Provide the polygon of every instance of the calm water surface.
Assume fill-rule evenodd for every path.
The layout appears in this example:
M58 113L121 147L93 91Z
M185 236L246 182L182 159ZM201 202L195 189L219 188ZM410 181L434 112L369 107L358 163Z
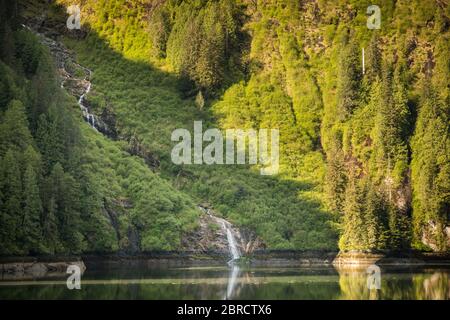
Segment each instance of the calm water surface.
M127 267L116 269L86 270L81 279L81 290L67 290L65 277L20 281L0 281L0 299L446 299L450 299L450 268L421 268L381 269L381 290L371 290L367 289L367 274L363 271L339 271L332 267L326 268L262 268L224 267L147 268Z

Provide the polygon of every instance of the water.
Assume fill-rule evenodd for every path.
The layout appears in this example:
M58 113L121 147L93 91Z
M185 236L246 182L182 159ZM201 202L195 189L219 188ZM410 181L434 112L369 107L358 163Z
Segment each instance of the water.
M232 224L228 221L222 218L216 217L218 216L213 215L211 210L207 208L201 206L197 206L201 211L208 215L221 227L224 232L228 246L229 252L231 259L228 263L231 266L240 259L241 255L237 242L236 235L240 240L241 236L239 231L237 228L233 228Z
M68 290L66 286L66 277L28 281L0 282L0 299L220 299L392 299L450 299L450 268L422 268L382 269L380 290L367 290L367 276L364 272L338 271L332 267L324 268L250 268L235 266L231 267L179 267L175 268L159 267L127 267L112 269L87 269L81 280L81 290Z
M222 225L225 231L226 231L227 239L232 260L229 261L229 264L234 263L232 262L236 261L240 258L240 254L239 250L236 245L236 241L233 234L230 223L229 223L224 220L222 223Z
M78 100L78 104L83 113L83 117L94 130L98 132L98 128L96 126L96 117L94 114L90 113L88 107L85 105L84 100L85 96L89 93L91 89L91 85L92 71L70 59L70 63L85 71L87 75L81 79L74 78L70 74L66 69L66 61L62 61L62 68L67 76L62 79L60 86L61 88L65 88L65 84L66 80L70 79L74 80L76 79L81 81L83 80L88 83L85 90L81 95ZM48 45L49 42L54 46L62 48L64 47L59 43L34 30L28 26L22 24L22 27L32 32L37 35L42 39L45 40L44 45Z
M84 79L88 81L88 84L84 92L79 98L78 103L83 114L83 117L94 130L98 131L96 127L95 120L95 116L89 112L88 108L85 106L84 101L85 96L90 92L91 88L91 84L90 80L92 75L92 71L89 69L77 64L78 66L88 72L89 75L87 79L86 78ZM62 88L64 84L64 80L61 84Z

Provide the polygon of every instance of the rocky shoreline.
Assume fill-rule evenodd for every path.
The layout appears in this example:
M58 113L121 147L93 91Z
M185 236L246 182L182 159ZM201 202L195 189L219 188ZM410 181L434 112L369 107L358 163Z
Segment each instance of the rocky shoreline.
M78 257L39 257L41 258L33 257L10 257L8 258L0 258L0 281L23 280L32 280L42 278L58 278L63 276L67 276L67 269L69 265L75 265L79 266L82 273L87 269L82 259Z

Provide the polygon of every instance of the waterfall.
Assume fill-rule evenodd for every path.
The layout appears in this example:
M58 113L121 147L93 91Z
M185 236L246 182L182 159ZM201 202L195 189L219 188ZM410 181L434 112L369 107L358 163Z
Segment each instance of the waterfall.
M78 99L78 104L82 112L84 118L92 128L98 132L96 125L96 118L94 114L90 113L88 109L84 104L84 97L90 92L91 88L91 84L90 80L92 75L92 71L70 59L71 63L77 66L87 72L89 76L85 76L84 79L76 79L74 80L84 80L88 82L86 89ZM22 27L30 31L39 36L42 42L48 46L52 51L52 48L60 46L57 42L34 30L26 25L22 24ZM69 78L74 79L72 76L65 68L65 61L62 61L60 66L66 75L61 82L60 87L64 88L65 81ZM58 49L61 50L61 48Z
M230 228L229 223L226 223L224 220L223 222L223 227L226 232L227 238L228 243L230 252L232 257L232 260L229 261L229 264L236 260L237 260L240 258L240 254L238 248L237 248L235 239L233 234Z
M90 92L91 88L91 82L89 81L86 89L84 93L79 97L78 102L78 103L83 114L83 117L94 130L98 131L95 125L95 118L94 114L90 113L88 109L84 104L84 97ZM91 74L92 74L91 70L88 69L79 65L78 66L89 72L89 79L91 78ZM61 85L63 87L64 80Z
M233 262L239 259L241 256L237 243L235 235L236 233L240 237L239 231L234 231L232 227L231 223L224 219L217 217L211 213L212 211L211 209L200 206L198 206L199 209L210 217L215 220L218 225L220 225L226 237L231 258L231 259L228 263L230 266L233 265Z

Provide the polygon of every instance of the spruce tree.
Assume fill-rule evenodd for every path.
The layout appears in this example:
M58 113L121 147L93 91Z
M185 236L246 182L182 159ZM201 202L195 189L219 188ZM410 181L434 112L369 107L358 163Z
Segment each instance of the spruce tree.
M338 137L332 137L330 150L327 155L327 167L325 185L325 194L326 192L328 206L333 212L341 214L343 213L343 209L345 196L345 190L347 181L345 164L344 159L344 154L341 148Z
M24 182L24 204L21 231L22 239L20 239L25 249L30 253L40 253L42 249L42 237L43 235L41 225L42 205L39 193L39 191L36 171L30 163L25 171Z
M50 192L48 211L56 216L59 236L62 245L65 251L73 253L79 253L83 246L83 239L79 231L81 224L79 218L80 207L79 196L79 189L73 177L65 173L60 163L56 163L52 170L48 180L48 188Z
M32 137L28 127L28 121L26 116L25 109L21 101L17 100L13 100L9 103L0 125L0 155L4 155L9 149L16 151L22 151L29 145L33 143Z
M450 198L450 160L449 155L450 145L449 107L443 101L428 82L424 87L419 107L419 112L414 135L412 141L412 158L411 169L412 173L413 201L414 241L414 245L419 248L425 245L437 251L448 250L448 245L446 239L445 229L448 222L448 217Z
M388 236L388 222L387 213L383 203L382 197L378 193L375 186L369 182L366 184L365 199L365 209L364 207L367 237L365 245L367 249L385 249L387 245Z
M59 238L58 224L56 216L57 207L55 200L52 196L46 204L46 207L44 211L42 222L43 235L45 247L45 251L49 253L53 254L57 252L63 251Z
M361 76L360 59L360 51L355 41L351 41L350 43L344 45L340 56L339 67L337 93L338 116L340 120L347 120L359 103L359 93Z
M359 169L355 166L349 170L347 187L345 193L344 215L343 220L343 229L339 245L340 249L345 250L357 250L364 249L367 242L366 226L364 216L364 190L362 189L358 180L358 173L354 171Z
M381 52L379 48L379 37L377 33L374 33L365 52L366 56L365 63L365 77L368 81L370 83L377 80L377 79L381 79L382 71L382 56Z
M0 232L0 239L2 244L1 249L3 254L15 254L20 253L16 243L16 236L20 229L21 224L22 210L21 206L23 193L20 168L17 159L17 154L11 150L8 150L2 160L0 168L0 176L2 177L1 186L3 199L2 200Z

